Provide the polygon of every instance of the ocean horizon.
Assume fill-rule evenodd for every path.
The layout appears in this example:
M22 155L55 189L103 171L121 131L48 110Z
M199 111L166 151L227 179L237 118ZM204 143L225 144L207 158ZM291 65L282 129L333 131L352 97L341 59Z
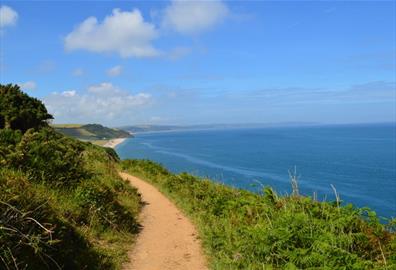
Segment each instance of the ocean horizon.
M333 185L344 204L351 203L358 207L368 207L376 211L379 216L387 218L396 217L396 199L393 192L396 188L396 129L394 123L376 124L324 125L282 127L242 128L192 130L138 133L115 148L121 158L149 159L160 163L174 173L186 172L232 186L256 192L260 192L264 186L270 186L281 194L291 194L289 171L296 169L300 191L303 195L314 196L319 200L335 200Z

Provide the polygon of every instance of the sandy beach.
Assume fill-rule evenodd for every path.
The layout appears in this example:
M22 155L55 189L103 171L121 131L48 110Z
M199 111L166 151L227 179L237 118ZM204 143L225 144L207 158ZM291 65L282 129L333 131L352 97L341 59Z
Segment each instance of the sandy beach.
M105 144L102 146L107 147L114 148L119 144L125 141L128 138L115 138L117 139L112 139L110 140Z

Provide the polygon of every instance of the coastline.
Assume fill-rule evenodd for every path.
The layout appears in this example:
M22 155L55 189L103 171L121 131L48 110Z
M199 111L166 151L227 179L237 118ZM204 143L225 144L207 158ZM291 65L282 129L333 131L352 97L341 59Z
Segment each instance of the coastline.
M117 139L112 139L107 142L102 146L104 147L114 148L112 149L116 148L115 147L125 141L128 138L115 138Z

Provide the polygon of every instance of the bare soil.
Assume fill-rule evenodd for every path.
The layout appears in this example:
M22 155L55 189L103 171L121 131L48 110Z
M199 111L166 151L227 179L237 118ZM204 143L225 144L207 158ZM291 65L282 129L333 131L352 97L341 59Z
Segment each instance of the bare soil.
M142 229L133 248L128 255L131 261L123 266L125 270L201 270L207 270L207 265L196 230L190 220L183 215L172 202L154 187L148 183L134 176L124 173L120 173L121 177L130 182L131 185L137 188L145 204L140 215L140 222Z

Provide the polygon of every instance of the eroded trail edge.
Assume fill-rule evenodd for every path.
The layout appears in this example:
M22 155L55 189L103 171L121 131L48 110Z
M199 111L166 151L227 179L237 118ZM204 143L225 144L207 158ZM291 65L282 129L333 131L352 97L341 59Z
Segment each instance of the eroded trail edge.
M126 173L120 173L121 177L126 180L141 193L143 202L146 204L143 208L140 217L140 222L143 227L141 232L138 237L134 247L128 254L130 262L123 266L125 270L165 270L170 269L175 270L179 269L202 270L207 269L206 262L196 230L190 220L184 216L178 208L167 198L154 187L148 183L136 177Z

